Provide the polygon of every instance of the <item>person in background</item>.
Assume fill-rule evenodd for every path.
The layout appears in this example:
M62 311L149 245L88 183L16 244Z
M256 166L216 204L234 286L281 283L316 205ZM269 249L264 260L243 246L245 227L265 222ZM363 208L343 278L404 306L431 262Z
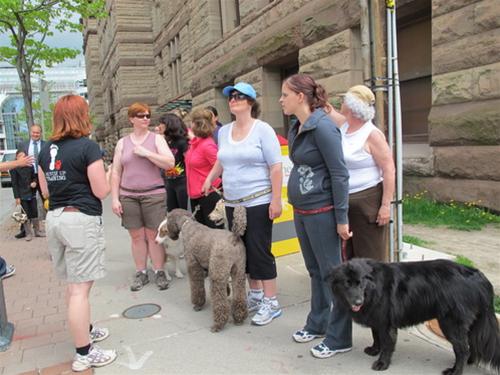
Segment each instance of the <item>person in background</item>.
M42 148L45 144L45 141L41 139L42 135L42 130L41 126L37 124L33 124L30 128L30 139L24 142L19 145L18 149L23 150L26 155L33 156L34 161L32 166L36 180L37 186L37 190L39 193L41 199L41 191L39 186L38 177L38 156ZM41 226L40 220L44 220L44 212L38 212L38 206L37 208L37 219L34 219L33 223L33 227L36 236L44 237L45 235ZM24 226L21 226L21 229L19 233L14 236L17 238L23 238L27 235L24 230Z
M202 190L208 195L212 181L221 176L224 189L224 199L229 226L231 228L234 209L236 205L246 206L247 228L243 238L246 249L247 271L250 289L247 301L249 312L257 312L252 318L252 325L267 325L283 313L277 298L277 272L275 259L271 251L273 220L281 216L282 206L281 198L282 182L282 162L280 146L274 130L269 124L257 119L259 115L259 108L256 91L249 83L240 82L235 85L224 87L223 94L228 98L229 108L237 120L222 127L219 133L219 149L217 161L207 178Z
M177 116L182 120L186 127L188 131L188 139L191 140L194 136L191 130L191 119L190 112L183 108L178 107L168 112Z
M176 208L188 209L188 201L184 155L188 148L187 128L181 119L177 116L168 112L160 117L159 124L164 130L163 134L172 153L175 159L175 166L168 170L164 171L164 177L167 194L167 213Z
M352 236L348 226L348 182L349 176L342 153L341 134L328 114L329 106L324 88L315 82L311 76L303 74L294 74L283 82L280 101L284 114L297 116L298 120L289 130L289 155L293 165L288 184L288 199L294 210L294 222L305 264L311 279L311 305L305 326L292 335L295 342L304 343L324 337L321 343L311 348L311 354L317 358L326 358L352 349L352 322L348 311L334 299L326 279L332 267L341 263L341 252L340 239L347 240Z
M14 275L16 271L15 267L11 264L7 264L7 263L4 258L3 259L0 255L0 279L5 279Z
M348 216L350 229L354 235L346 244L346 258L358 257L369 258L381 261L388 261L386 248L387 242L388 225L390 218L390 206L394 195L395 185L395 169L391 151L383 133L372 123L375 113L375 96L369 88L363 85L357 85L350 88L345 95L340 112L332 111L342 122L338 123L342 133L342 144L345 162L349 172L349 207Z
M20 205L26 214L28 219L23 225L24 226L25 238L26 241L31 241L33 237L33 221L37 219L38 212L37 207L36 191L37 187L37 178L34 173L33 169L30 165L29 167L18 167L10 171L13 193L16 201L16 205ZM23 150L17 150L15 158L20 159L27 155ZM39 238L43 233L38 233Z
M28 167L32 166L33 161L34 157L25 155L26 156L21 156L15 160L12 161L0 162L0 171L7 171L19 167ZM13 265L7 264L5 260L0 256L0 277L3 279L12 276L15 272L15 268Z
M213 119L214 130L212 136L216 144L218 144L218 135L219 131L222 126L222 123L219 122L218 117L218 112L216 108L212 106L208 106L205 108L211 112L212 112L213 116L214 116Z
M192 112L191 117L192 120L191 127L194 137L189 143L189 148L185 155L188 195L190 199L191 209L195 213L195 217L197 221L212 228L223 228L223 224L218 226L207 217L214 209L217 202L221 197L219 193L213 190L213 188L220 188L221 184L220 178L214 180L211 186L211 191L205 195L202 187L209 173L213 167L217 159L217 146L212 137L214 126L212 112L206 109L197 109Z
M66 302L67 306L68 326L73 338L76 352L72 365L73 371L84 371L92 367L101 367L109 364L115 360L118 354L113 350L104 350L93 343L107 339L109 333L108 329L95 327L90 322L90 309L89 294L95 280L102 278L106 275L105 262L105 245L102 215L102 200L109 194L110 190L99 146L88 138L92 126L90 121L89 108L85 99L77 95L67 95L60 98L55 105L53 115L53 128L51 140L40 152L38 163L40 187L44 198L50 198L49 209L46 220L48 246L57 276L67 282Z
M151 113L148 105L141 103L133 103L128 109L128 118L133 127L132 133L122 138L118 141L115 149L111 179L112 211L122 219L122 226L127 229L131 238L132 252L136 270L133 282L130 287L131 291L139 291L150 281L147 272L147 260L151 259L157 287L161 290L167 289L169 284L164 271L165 259L165 252L163 246L156 243L157 228L164 218L166 210L166 195L165 186L161 173L161 169L168 170L174 166L174 158L163 136L149 131Z

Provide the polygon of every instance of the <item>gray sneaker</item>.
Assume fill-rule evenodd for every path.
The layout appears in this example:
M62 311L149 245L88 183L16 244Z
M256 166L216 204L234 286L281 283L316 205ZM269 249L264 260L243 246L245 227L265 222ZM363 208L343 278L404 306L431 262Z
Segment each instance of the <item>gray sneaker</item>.
M259 310L263 301L263 299L257 299L250 295L250 292L247 297L247 306L249 313L255 312Z
M252 324L261 326L269 324L274 319L282 315L282 310L278 303L272 303L268 298L264 298L257 313L254 316L251 321Z
M169 282L164 271L157 271L156 274L156 279L155 281L157 286L159 290L164 290L168 288L169 286Z
M132 292L133 291L138 291L142 289L144 285L148 284L149 283L149 279L147 273L144 273L140 271L135 274L134 282L133 280L132 284L130 288Z

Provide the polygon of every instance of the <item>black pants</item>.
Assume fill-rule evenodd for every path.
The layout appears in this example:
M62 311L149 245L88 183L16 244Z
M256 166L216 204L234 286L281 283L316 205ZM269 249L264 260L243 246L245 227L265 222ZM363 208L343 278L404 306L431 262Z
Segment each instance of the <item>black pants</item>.
M218 226L208 218L209 214L213 211L217 202L221 199L220 195L215 192L213 192L206 196L195 199L190 199L192 212L194 212L197 206L200 206L195 215L196 220L201 223L211 228L223 229L224 225L222 224Z
M256 280L271 280L277 278L277 270L274 256L271 251L272 243L272 232L273 222L269 217L269 203L256 206L246 207L247 221L246 231L242 237L246 250L246 273L249 274L250 278ZM232 228L234 208L226 206L226 211L229 228Z
M177 208L187 209L188 203L188 199L186 183L186 177L180 177L173 179L167 179L165 184L166 188L167 196L166 200L167 212L169 212L174 209Z
M38 218L37 201L36 197L34 197L30 200L21 199L21 205L28 217L28 219L34 219Z

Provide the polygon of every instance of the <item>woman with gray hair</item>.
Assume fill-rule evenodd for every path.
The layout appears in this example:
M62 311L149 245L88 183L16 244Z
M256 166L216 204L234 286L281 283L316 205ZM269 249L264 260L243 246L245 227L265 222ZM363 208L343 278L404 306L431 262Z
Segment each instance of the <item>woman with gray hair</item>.
M342 146L346 165L349 172L349 208L348 215L350 229L354 235L347 241L346 254L348 258L355 257L361 257L370 258L382 261L387 261L386 245L387 241L387 232L390 215L390 205L393 197L395 186L395 169L391 151L382 132L372 123L375 113L375 96L369 88L363 85L357 85L350 88L345 95L341 108L340 113L332 111L332 117L336 116L337 122L344 117L343 123L339 124L342 134Z

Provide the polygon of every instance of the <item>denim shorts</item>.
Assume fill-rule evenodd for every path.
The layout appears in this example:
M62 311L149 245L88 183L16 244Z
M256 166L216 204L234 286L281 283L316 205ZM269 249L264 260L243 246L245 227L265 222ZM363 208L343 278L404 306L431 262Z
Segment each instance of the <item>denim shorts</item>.
M54 267L59 278L63 279L70 283L78 283L92 281L104 277L106 273L105 266L105 245L103 224L101 216L93 216L78 212L65 212L63 207L47 212L46 223L46 231L49 250L51 254Z

